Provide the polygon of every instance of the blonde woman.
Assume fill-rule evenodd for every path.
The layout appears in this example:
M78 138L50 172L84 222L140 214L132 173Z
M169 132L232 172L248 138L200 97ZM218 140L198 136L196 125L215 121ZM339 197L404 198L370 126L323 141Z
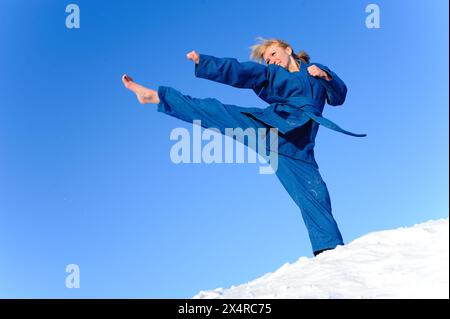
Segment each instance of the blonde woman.
M296 55L291 45L279 39L262 40L253 46L251 57L259 62L240 62L232 58L220 58L192 51L187 54L187 58L195 63L195 76L230 85L235 87L252 89L260 98L269 104L265 109L249 108L233 105L224 104L213 98L199 99L184 95L173 88L160 86L157 91L146 88L134 82L127 74L122 79L125 86L136 94L140 103L157 104L157 110L187 122L201 119L201 125L206 128L212 127L217 128L225 135L224 128L277 128L279 141L277 177L300 209L309 235L314 255L344 244L342 237L333 215L327 186L321 177L314 155L315 138L318 132L319 124L342 133L360 137L365 135L348 132L321 116L325 103L336 106L343 104L346 98L347 88L343 81L327 67L317 63L310 64L308 55L303 51Z

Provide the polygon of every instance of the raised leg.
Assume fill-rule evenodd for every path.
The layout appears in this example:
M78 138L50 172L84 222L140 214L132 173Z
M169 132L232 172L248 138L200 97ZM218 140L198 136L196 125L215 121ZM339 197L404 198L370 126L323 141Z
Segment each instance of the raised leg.
M241 113L242 112L247 112L252 108L247 108L234 105L224 104L213 98L195 98L185 95L170 87L161 86L158 90L158 94L160 101L158 105L158 111L191 123L195 120L201 120L201 127L210 128L217 128L222 134L226 134L226 129L236 129L240 128L244 131L250 128L254 133L258 134L258 128L266 128L263 124ZM248 137L239 142L253 148L257 151L257 143L249 146ZM267 145L264 145L264 150L267 150ZM237 136L232 136L235 140Z

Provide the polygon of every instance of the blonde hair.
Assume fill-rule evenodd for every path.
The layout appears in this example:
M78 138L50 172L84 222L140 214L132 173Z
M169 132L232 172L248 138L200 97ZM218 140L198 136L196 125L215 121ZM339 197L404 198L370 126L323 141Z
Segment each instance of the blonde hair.
M264 54L267 48L274 44L275 44L284 49L288 47L292 48L292 55L293 57L302 61L308 64L310 61L310 56L304 51L302 51L297 54L295 54L293 49L291 45L284 41L280 39L267 39L260 37L256 38L260 43L254 45L250 47L252 51L251 52L250 58L258 61L262 64Z

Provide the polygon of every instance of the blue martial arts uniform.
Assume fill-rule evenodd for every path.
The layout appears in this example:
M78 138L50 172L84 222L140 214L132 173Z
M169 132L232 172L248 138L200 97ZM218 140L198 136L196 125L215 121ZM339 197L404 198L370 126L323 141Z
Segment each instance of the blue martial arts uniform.
M314 155L314 146L319 124L342 133L355 136L365 136L365 134L355 134L347 131L321 116L325 102L331 105L342 105L345 100L347 89L343 81L327 67L317 63L313 63L330 75L331 81L310 76L306 70L309 65L299 60L300 66L299 72L290 72L284 68L273 64L267 66L256 62L240 62L233 58L219 58L208 55L200 54L199 63L195 65L195 76L230 85L235 87L252 89L258 96L270 105L264 109L224 104L213 98L199 99L184 95L170 87L160 86L158 90L160 101L157 111L162 112L188 122L201 119L201 125L206 128L217 128L225 135L225 128L268 128L273 127L278 129L278 167L276 175L300 209L311 241L313 252L334 248L338 245L343 245L343 240L337 225L333 217L329 195L326 184L322 179Z

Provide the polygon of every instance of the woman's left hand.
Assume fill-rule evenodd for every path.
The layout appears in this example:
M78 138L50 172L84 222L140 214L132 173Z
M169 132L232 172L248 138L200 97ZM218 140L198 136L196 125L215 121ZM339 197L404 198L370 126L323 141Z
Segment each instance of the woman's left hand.
M331 81L332 78L328 75L328 73L324 71L315 65L312 65L307 68L308 73L312 76L322 78L328 81Z
M186 55L188 59L194 61L196 65L197 64L199 63L199 54L194 50L190 52Z

